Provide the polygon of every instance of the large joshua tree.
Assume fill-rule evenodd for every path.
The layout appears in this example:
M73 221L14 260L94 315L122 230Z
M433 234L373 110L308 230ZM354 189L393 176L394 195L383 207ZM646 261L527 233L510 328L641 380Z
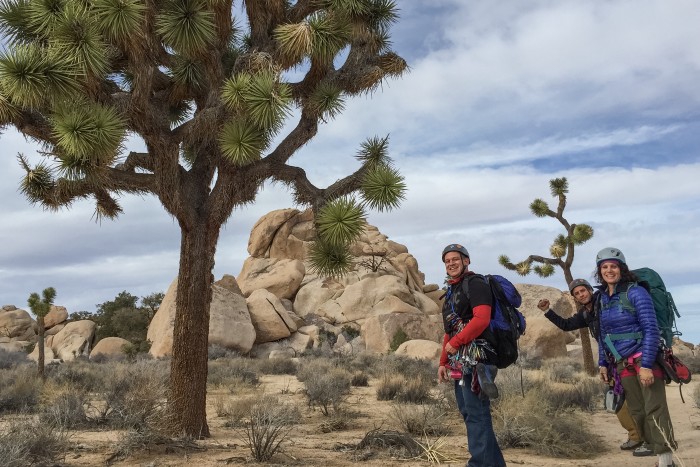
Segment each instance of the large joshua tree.
M82 198L94 198L97 218L115 218L122 211L116 197L122 194L154 194L180 225L181 241L168 420L174 432L203 437L209 435L205 412L209 310L215 251L221 228L236 207L251 203L266 180L287 185L299 205L311 207L316 214L318 237L310 257L311 267L321 275L341 274L350 264L346 246L360 234L366 209L388 209L398 206L406 187L387 154L388 137L372 137L362 144L356 156L359 161L357 171L324 188L313 185L302 168L289 163L292 155L315 136L320 124L342 112L347 97L374 91L386 78L401 75L406 69L405 61L389 49L390 27L398 18L393 0L245 0L239 10L226 0L1 0L0 22L6 46L0 57L0 126L12 126L39 144L46 160L33 166L23 154L18 157L26 172L20 188L30 201L54 211ZM138 135L145 144L145 151L130 151L125 148L127 135ZM285 136L280 134L286 120L296 119ZM333 168L335 155L329 154L324 164Z
M593 236L593 228L586 224L570 224L563 214L567 203L568 183L566 177L551 179L549 183L552 197L558 200L556 211L551 210L547 202L539 198L534 200L530 205L530 211L537 217L548 217L556 219L565 228L565 233L557 236L550 247L550 257L531 255L515 265L506 255L499 256L499 263L508 269L515 271L524 277L533 271L541 277L550 277L555 271L555 266L562 269L567 285L574 279L571 270L574 259L575 246L583 244ZM579 331L582 345L583 362L585 370L592 375L596 373L588 329L584 328ZM537 264L533 268L533 262Z

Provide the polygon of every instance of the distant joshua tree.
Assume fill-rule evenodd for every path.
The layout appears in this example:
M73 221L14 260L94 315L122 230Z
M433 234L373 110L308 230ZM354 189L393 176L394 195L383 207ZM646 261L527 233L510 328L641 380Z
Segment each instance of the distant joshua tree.
M44 319L49 312L56 296L56 291L52 286L43 290L41 299L37 293L31 293L28 299L28 304L31 310L37 317L38 331L38 341L37 343L39 351L38 362L38 374L43 380L44 376L45 350L44 341L44 327L45 329Z
M546 202L539 198L534 200L529 206L532 213L538 217L550 217L559 221L565 229L566 233L557 236L550 247L551 258L537 255L530 255L524 260L516 264L512 263L507 255L501 255L498 262L507 269L515 271L522 276L528 275L532 270L541 277L550 277L555 271L555 266L560 267L564 274L567 285L574 279L571 270L574 258L575 245L580 245L592 238L594 232L592 227L586 224L570 224L563 214L567 202L568 182L566 177L549 180L551 195L559 200L556 212L551 210ZM593 359L589 333L587 327L579 330L581 338L584 368L592 376L596 371ZM531 263L540 263L533 267Z

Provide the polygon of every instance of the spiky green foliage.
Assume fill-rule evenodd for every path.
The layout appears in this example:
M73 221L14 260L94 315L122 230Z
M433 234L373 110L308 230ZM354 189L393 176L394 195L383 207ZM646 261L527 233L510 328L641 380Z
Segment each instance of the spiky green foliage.
M301 23L280 25L275 31L274 36L279 45L279 49L281 54L284 59L283 65L285 68L300 62L304 57L309 55L312 49L313 43L313 34L310 24L306 22Z
M540 199L535 199L530 205L529 207L531 211L535 216L540 217L544 217L548 215L549 210L549 206L544 200Z
M365 202L370 209L375 209L381 211L394 209L398 207L401 201L405 198L406 186L403 178L397 170L387 165L378 165L368 172L364 179L362 187L362 195Z
M139 31L145 18L146 6L139 0L94 0L93 5L93 11L96 17L100 29L109 39L120 41L124 41L136 39L140 36Z
M262 132L247 122L240 120L226 123L223 127L219 137L219 143L221 147L223 155L232 163L236 166L243 166L260 159L260 155L265 145L265 138Z
M309 255L310 271L323 277L341 277L345 275L353 265L353 258L348 251L346 245L335 245L319 239L312 243Z
M280 83L277 78L273 73L267 72L254 76L244 94L244 99L247 105L248 113L251 122L263 129L274 131L278 129L282 122L289 114L289 106L291 99L291 88L286 84Z
M337 85L329 81L325 81L320 83L311 95L309 99L311 109L323 119L333 119L345 109L345 99L343 98L342 91Z
M111 158L115 153L125 135L126 124L116 110L99 104L84 102L77 105L65 105L66 109L54 115L53 122L54 135L57 141L57 146L67 154L74 155L81 158L90 159L95 166L111 162Z
M554 274L555 270L554 266L550 264L545 264L543 265L538 265L533 268L533 269L538 276L545 278L550 276Z
M87 10L85 6L78 3L69 3L64 10L63 15L55 26L51 35L51 39L58 52L72 59L81 69L81 74L103 76L107 74L109 65L109 49L100 32L97 23L92 15Z
M561 258L565 255L567 251L568 243L567 238L563 235L558 235L555 239L553 243L550 247L550 253L553 257L557 258Z
M203 0L166 0L166 4L156 18L156 32L162 36L164 42L175 50L188 55L204 52L209 45L213 43L215 36L214 14L208 7L207 2Z
M361 148L358 152L356 158L369 168L381 165L389 165L390 161L388 158L388 136L381 138L377 136L366 139L366 141L361 144Z
M511 264L509 257L506 255L500 255L498 259L499 264L505 267L506 267L510 264Z
M529 261L524 261L515 265L515 270L519 275L524 276L528 275L530 273L531 269L531 262Z
M20 154L18 157L20 164L24 167L26 174L21 180L19 190L32 204L41 203L48 197L55 186L55 182L51 174L50 168L45 164L39 164L32 168L29 166L28 162L24 156Z
M336 15L320 12L311 16L308 21L312 36L311 57L321 63L328 64L344 48L351 36L351 28L349 23Z
M568 192L568 182L566 178L562 177L563 178L558 178L550 180L550 191L553 197L558 197L565 196Z
M56 290L52 287L48 287L42 291L42 295L41 298L37 292L31 293L28 299L28 304L32 312L37 316L43 318L49 313L51 305L52 305L56 295Z
M593 235L593 228L586 224L577 224L574 228L572 238L574 244L579 245L584 243L590 239Z
M385 30L398 20L398 8L394 0L371 0L368 11L368 16L370 19L370 24L374 29L381 30Z
M365 216L363 209L352 197L343 197L329 202L319 210L316 223L319 235L325 245L346 245L358 239L364 228Z

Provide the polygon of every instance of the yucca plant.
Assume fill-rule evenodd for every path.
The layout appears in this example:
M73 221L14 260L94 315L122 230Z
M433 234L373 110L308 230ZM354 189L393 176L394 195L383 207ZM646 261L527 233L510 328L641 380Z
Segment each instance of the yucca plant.
M522 276L527 276L532 270L541 277L548 277L554 274L556 266L563 271L567 286L574 280L571 270L574 258L575 246L583 244L593 236L593 228L586 224L571 224L563 215L567 203L568 183L566 177L551 179L549 183L551 195L558 200L556 211L552 210L544 200L538 198L530 203L530 211L537 217L548 217L556 219L565 229L565 233L557 236L550 247L550 257L531 255L522 261L513 264L507 255L499 256L499 263L507 269L515 271ZM581 339L584 368L591 376L597 372L594 364L588 328L579 329Z
M219 233L235 207L253 203L261 186L269 180L287 185L298 204L317 212L318 237L309 260L320 275L342 275L352 264L346 248L361 233L367 209L395 209L406 191L402 178L388 156L388 137L372 137L359 148L359 169L325 188L313 185L302 168L289 164L291 156L317 134L320 124L338 116L349 97L374 91L388 78L400 76L407 68L405 61L390 49L390 27L398 19L395 0L298 0L245 0L241 14L231 0L164 0L156 3L139 0L3 0L0 4L0 31L5 49L0 54L0 129L11 126L41 145L42 162L33 165L24 154L18 159L26 174L19 187L28 200L54 211L81 199L94 199L96 218L115 219L122 210L118 197L127 194L153 194L179 223L182 233L169 402L171 426L177 435L209 436L205 412L209 291ZM125 147L128 134L143 139L147 152L131 151ZM328 156L328 166L346 150ZM295 125L284 125L294 115L299 117ZM284 127L292 127L288 135L279 135Z
M44 288L41 298L38 293L31 293L28 299L28 305L37 318L38 332L38 374L42 379L45 377L44 372L45 354L44 335L44 328L45 326L44 319L50 311L52 305L56 295L56 291L53 287Z

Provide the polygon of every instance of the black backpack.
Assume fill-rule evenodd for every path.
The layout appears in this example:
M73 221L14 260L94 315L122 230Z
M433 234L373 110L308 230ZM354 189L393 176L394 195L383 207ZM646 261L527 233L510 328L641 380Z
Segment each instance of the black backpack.
M525 333L526 323L525 316L517 309L521 304L521 297L514 285L505 277L498 275L477 275L485 280L491 291L493 305L489 327L494 337L495 363L498 369L506 368L517 361L518 355L518 339ZM469 298L468 280L464 279L461 285L467 298Z

